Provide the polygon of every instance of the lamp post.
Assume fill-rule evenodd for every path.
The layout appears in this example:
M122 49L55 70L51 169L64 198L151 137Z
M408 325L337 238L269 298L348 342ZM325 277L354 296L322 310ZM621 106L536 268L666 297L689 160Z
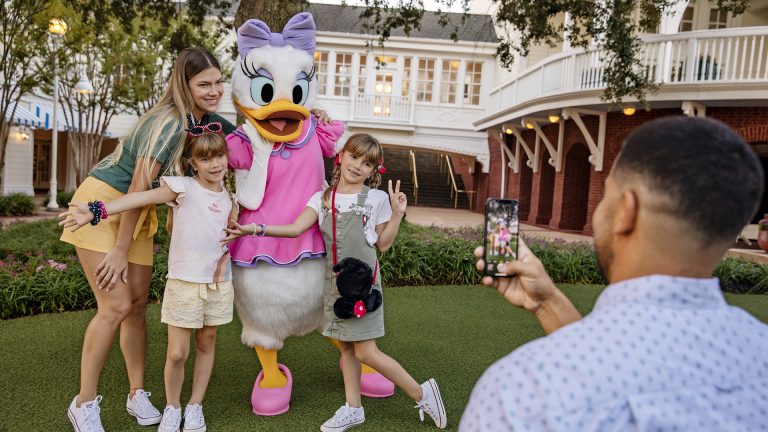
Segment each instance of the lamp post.
M56 210L59 208L56 200L57 190L57 149L58 127L57 119L58 109L58 62L57 55L63 39L69 27L63 19L55 18L51 18L48 28L54 59L53 104L53 122L51 148L51 165L50 188L50 197L47 206L48 210Z

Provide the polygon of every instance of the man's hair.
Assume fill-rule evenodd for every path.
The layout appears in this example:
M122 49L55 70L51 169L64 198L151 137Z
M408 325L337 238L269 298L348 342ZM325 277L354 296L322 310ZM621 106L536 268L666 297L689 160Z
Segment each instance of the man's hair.
M703 239L711 241L733 240L754 215L763 192L764 176L760 162L750 146L725 124L711 119L676 116L651 121L634 130L626 140L614 164L614 173L619 176L636 174L653 192L665 195L668 203L665 210L684 222Z

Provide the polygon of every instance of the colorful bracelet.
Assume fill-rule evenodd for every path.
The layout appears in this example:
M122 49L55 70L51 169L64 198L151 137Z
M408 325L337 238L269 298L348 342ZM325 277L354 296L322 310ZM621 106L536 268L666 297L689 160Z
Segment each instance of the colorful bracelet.
M256 235L260 237L261 237L265 236L266 232L266 225L264 224L258 224L259 229L260 227L260 233Z
M89 209L94 216L90 223L92 225L97 225L101 220L107 218L105 207L103 202L99 201L88 202Z
M254 233L250 234L253 238L254 236L263 237L266 233L266 228L265 224L261 224L251 223L250 225L254 226L253 227L253 232Z

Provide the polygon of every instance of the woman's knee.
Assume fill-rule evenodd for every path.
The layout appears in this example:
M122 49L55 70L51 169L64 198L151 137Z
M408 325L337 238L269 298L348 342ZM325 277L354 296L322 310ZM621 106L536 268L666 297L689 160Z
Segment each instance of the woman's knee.
M132 306L129 301L118 301L107 304L102 304L98 305L97 314L101 319L106 320L113 326L116 327L120 325L131 314Z

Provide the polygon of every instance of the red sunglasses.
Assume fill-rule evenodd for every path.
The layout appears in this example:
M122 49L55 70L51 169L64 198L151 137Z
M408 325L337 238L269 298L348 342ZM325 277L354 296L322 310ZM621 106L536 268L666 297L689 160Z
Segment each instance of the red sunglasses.
M218 133L222 132L223 128L222 124L219 122L212 122L205 125L195 125L185 130L191 135L195 137L202 135L206 132L214 133Z

